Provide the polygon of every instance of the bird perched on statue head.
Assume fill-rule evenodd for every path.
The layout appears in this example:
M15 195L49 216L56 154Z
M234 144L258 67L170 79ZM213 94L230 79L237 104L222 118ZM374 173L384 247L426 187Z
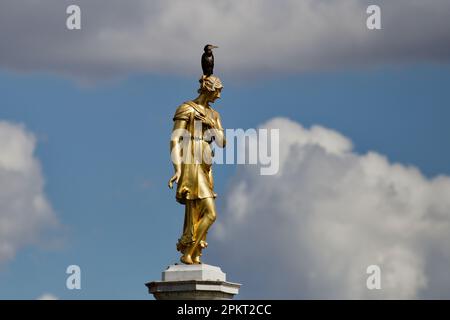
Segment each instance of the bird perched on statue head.
M213 49L219 47L212 45L209 44L204 47L204 53L202 54L201 63L203 71L203 75L207 77L213 74L214 64L214 56L212 50Z

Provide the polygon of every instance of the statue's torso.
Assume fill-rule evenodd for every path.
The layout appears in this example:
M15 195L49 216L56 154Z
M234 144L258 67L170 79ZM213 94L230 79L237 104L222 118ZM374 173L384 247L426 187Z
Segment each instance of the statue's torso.
M189 152L189 156L195 156L181 165L182 171L177 187L177 200L183 204L187 200L203 199L211 197L215 198L217 196L213 189L212 162L212 153L210 145L211 141L206 141L204 137L204 132L210 128L200 120L206 117L216 122L219 116L217 112L211 108L205 108L190 101L181 105L177 110L174 116L174 121L180 120L186 122L186 128L191 138L183 147L183 152ZM185 160L189 157L185 154L181 157Z

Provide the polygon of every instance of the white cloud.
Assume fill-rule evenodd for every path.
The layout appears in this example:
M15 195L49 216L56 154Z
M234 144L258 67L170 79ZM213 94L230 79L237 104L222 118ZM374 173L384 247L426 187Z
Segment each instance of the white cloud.
M57 297L52 294L48 293L46 293L42 294L39 298L38 296L37 300L60 300Z
M38 242L41 232L46 229L57 225L57 220L44 191L44 180L39 161L35 158L34 153L36 142L34 135L28 131L23 126L3 121L0 121L0 263L13 258L17 250L24 246Z
M221 46L216 51L216 70L218 74L241 78L247 76L280 74L392 63L417 62L448 62L450 57L450 22L448 15L450 4L449 0L376 0L382 11L382 30L370 31L366 28L367 8L374 1L362 0L329 1L325 0L257 0L233 1L135 0L131 3L120 0L83 0L63 1L37 0L24 3L16 0L2 0L0 42L1 61L0 67L25 72L43 71L90 79L123 76L137 72L199 75L200 71L200 55L205 44L212 43ZM77 4L81 7L82 28L79 32L66 30L66 7L70 4Z
M220 213L214 232L220 246L212 253L233 281L243 281L242 297L253 298L417 298L450 298L450 177L442 175L429 180L415 167L390 162L382 155L372 151L363 155L352 152L351 141L336 131L318 126L306 129L296 122L283 118L274 118L261 127L280 129L280 172L274 176L259 176L259 168L244 166L234 178L225 200L225 211ZM366 267L373 264L380 265L382 272L382 290L366 290Z

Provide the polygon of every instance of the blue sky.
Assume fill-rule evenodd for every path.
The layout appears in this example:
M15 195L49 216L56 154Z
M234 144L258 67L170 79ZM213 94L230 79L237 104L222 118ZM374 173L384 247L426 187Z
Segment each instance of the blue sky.
M0 297L34 299L46 291L65 299L86 298L147 298L144 282L158 278L163 267L178 260L175 246L182 220L183 208L175 203L173 192L165 186L172 172L168 150L172 114L178 104L193 95L196 84L195 78L138 76L113 84L85 87L57 77L41 75L24 76L3 72L0 79L2 98L0 119L23 124L38 137L37 156L41 162L46 181L46 192L63 227L56 236L62 244L26 247L18 252L14 260L3 266L0 275ZM422 65L405 68L387 67L364 71L309 74L257 83L235 85L224 79L225 87L222 99L216 103L226 127L251 128L275 116L286 116L308 127L316 123L340 131L352 139L359 154L374 150L386 155L391 161L415 165L428 176L450 173L450 151L447 146L450 129L448 125L450 94L446 88L450 83L450 67L443 65ZM65 268L71 264L79 264L82 270L82 291L65 289ZM225 192L228 176L234 173L235 166L223 165L216 170L216 188L220 195ZM215 250L213 242L208 250ZM224 198L218 198L219 207Z
M48 293L62 299L149 299L144 282L159 280L162 269L179 260L175 245L181 231L184 208L175 202L174 192L166 187L173 170L168 153L173 113L181 102L195 98L200 70L199 60L203 45L210 41L220 46L216 51L216 72L224 84L223 96L215 105L226 128L255 128L276 117L288 119L307 128L317 124L353 141L352 160L373 151L388 158L390 168L416 168L423 173L426 187L437 185L436 177L443 176L441 192L419 193L427 199L419 216L434 218L438 211L442 227L450 222L447 200L450 194L450 125L450 61L449 5L446 1L434 0L427 4L379 0L383 14L383 29L369 32L365 27L367 1L348 0L332 3L322 0L322 11L310 0L284 1L275 9L270 1L232 3L195 1L189 6L178 0L149 2L138 0L129 5L116 1L75 1L57 2L41 0L25 5L16 1L6 0L0 7L0 21L11 31L0 31L0 120L12 124L24 124L22 129L36 137L35 158L39 160L45 182L44 193L59 223L56 228L37 230L37 237L14 249L14 256L3 259L0 245L0 299L34 299ZM264 297L286 297L279 294L260 296L292 261L280 254L280 268L264 275L270 277L266 288L245 268L260 260L249 253L253 260L238 260L217 235L219 226L213 226L204 259L207 263L222 266L230 280L243 283L241 298ZM450 294L450 278L444 272L442 284L430 275L438 263L433 254L450 258L450 250L426 234L409 238L406 247L416 249L406 252L419 262L413 271L428 280L428 287L417 280L407 294L393 297L437 297ZM243 166L216 164L215 175L219 225L232 229L235 221L229 202L240 182L253 183L256 195L260 184L281 191L284 180L252 178ZM68 32L65 28L65 6L73 2L80 5L84 16L82 30ZM82 274L82 290L67 290L65 269L72 264L80 265ZM257 235L245 231L259 228L255 221L236 227L236 239L252 238L260 241ZM323 297L310 282L308 289L289 288L290 297ZM286 192L290 198L306 200L293 185ZM196 14L203 24L191 25L182 15ZM339 297L340 282L331 280L333 297ZM449 230L432 227L432 231L446 239ZM0 174L0 191L12 182ZM402 253L389 253L394 261L404 261ZM401 244L407 240L393 237L388 246ZM415 244L424 236L429 250ZM313 267L300 264L300 272L309 273ZM393 215L389 209L379 217L386 220ZM343 216L353 208L343 208L335 214ZM368 203L367 214L378 214ZM298 208L296 219L307 214ZM326 178L318 174L311 184ZM300 168L300 160L287 168ZM242 245L241 255L252 248ZM422 190L419 184L410 186L412 190ZM366 297L352 293L341 297ZM274 212L282 217L286 208ZM365 230L364 222L355 228ZM374 240L374 247L384 249ZM325 251L330 244L322 244ZM394 186L403 185L396 180Z

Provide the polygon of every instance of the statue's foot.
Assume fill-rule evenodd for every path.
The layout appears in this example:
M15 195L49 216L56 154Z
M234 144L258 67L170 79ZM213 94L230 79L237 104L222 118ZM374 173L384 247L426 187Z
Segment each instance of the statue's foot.
M195 251L194 251L192 255L192 259L194 264L201 264L200 258L201 256L201 248L197 247Z
M180 261L185 264L194 264L193 259L192 261L191 255L188 254L186 255L181 256Z
M193 263L196 264L201 264L200 256L198 255L199 256L195 256L193 260Z

